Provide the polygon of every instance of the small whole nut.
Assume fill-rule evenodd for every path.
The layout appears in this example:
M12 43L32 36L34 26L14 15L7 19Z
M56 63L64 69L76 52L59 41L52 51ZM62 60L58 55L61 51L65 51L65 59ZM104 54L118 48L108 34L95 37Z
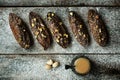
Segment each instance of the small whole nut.
M53 59L52 61L51 59L47 61L48 66L49 65L52 65L53 63Z
M50 65L46 64L45 67L48 71L49 70L53 67Z
M58 67L59 66L59 62L54 62L52 66L54 68Z

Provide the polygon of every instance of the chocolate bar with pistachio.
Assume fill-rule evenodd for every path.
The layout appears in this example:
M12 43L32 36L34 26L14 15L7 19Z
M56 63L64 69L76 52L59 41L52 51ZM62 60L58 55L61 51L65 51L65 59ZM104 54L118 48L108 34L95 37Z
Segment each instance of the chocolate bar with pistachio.
M89 45L90 39L90 37L87 29L83 21L79 15L75 12L73 11L69 11L69 16L68 14L69 22L70 26L74 35L76 39L81 45L85 47Z
M70 37L67 31L66 30L66 29L63 23L59 17L54 13L52 12L48 12L47 17L48 25L53 37L54 37L55 40L61 47L66 48L67 48L70 42Z
M30 31L29 30L29 29L23 20L15 14L14 13L10 13L9 16L9 24L15 38L21 47L26 49L30 48L30 47L33 43L33 42Z
M36 13L34 12L30 12L29 16L29 20L31 27L31 29L35 37L42 46L44 49L45 50L50 46L51 42L51 40L49 32L47 27L40 16Z
M96 11L92 9L91 8L88 12L88 21L90 28L91 33L92 33L95 40L100 46L105 46L107 44L108 40L108 33L105 25L101 17L97 12L98 11Z

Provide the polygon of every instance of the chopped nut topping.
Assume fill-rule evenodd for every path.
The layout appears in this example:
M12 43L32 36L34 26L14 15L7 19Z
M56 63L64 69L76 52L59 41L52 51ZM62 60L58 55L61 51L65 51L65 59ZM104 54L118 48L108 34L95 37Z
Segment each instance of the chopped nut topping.
M32 25L33 28L35 26L33 22Z
M68 34L67 35L66 33L62 35L65 36L67 38L68 38Z
M58 34L61 36L62 36L62 34Z
M52 34L55 34L53 33L55 32L51 31Z
M81 28L82 28L82 25L78 26Z
M30 46L27 44L26 43L25 48L28 48Z
M36 18L32 19L35 21L36 21Z
M99 29L100 34L101 33L101 29Z
M96 25L96 30L98 27L98 25Z
M57 36L58 40L60 37L61 36Z
M27 30L23 29L24 32Z
M76 39L78 36L75 36Z
M42 29L45 30L45 26L42 26Z
M66 39L65 41L64 39L64 43L67 43Z
M86 36L84 33L83 37L85 38Z
M68 13L72 16L73 16L73 12Z
M104 39L105 38L100 39L103 41Z
M23 42L23 46L24 45L27 43Z
M59 39L56 39L56 42L59 42Z
M81 37L82 33L80 32L78 32Z
M99 39L99 42L101 42L101 39Z
M62 25L62 22L59 22L59 25Z
M47 37L43 34L40 35L45 38Z
M44 26L42 23L39 25Z
M39 32L37 31L36 30L35 35L38 36Z
M55 28L55 32L58 32L57 28L56 30Z
M50 15L54 16L56 14L53 13Z
M53 18L50 17L47 17L49 21Z
M97 15L94 17L97 19L99 19L99 16Z
M50 12L46 15L50 16L51 13Z
M39 29L42 33L42 28L38 28L38 31Z
M80 32L80 29L77 30Z

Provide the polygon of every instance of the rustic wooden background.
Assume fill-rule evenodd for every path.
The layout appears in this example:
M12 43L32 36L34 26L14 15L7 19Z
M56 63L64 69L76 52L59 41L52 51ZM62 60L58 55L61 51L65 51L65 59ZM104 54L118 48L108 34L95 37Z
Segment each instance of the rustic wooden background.
M82 5L87 6L89 5L94 6L120 6L120 0L0 0L1 7L2 6L67 6L65 5L70 6L78 6Z
M120 50L120 16L120 0L22 0L0 0L0 53L0 80L120 80L120 54L119 56ZM30 11L33 11L39 14L44 20L46 23L46 16L47 12L52 11L56 13L62 20L66 26L72 38L72 41L70 45L66 50L62 48L53 41L52 45L51 46L48 50L44 51L42 47L38 44L37 40L34 39L35 44L29 49L27 50L23 49L18 45L13 36L9 26L8 20L8 16L10 12L12 12L16 14L22 18L28 25L29 27L29 18L28 16ZM91 45L86 48L84 48L80 45L77 42L73 36L73 35L69 26L68 19L67 14L68 16L68 11L73 10L77 12L83 19L86 24L87 27L89 28L87 21L87 13L89 9L94 9L98 11L101 15L104 21L109 32L110 37L110 41L109 44L105 47L100 47L93 39L91 35ZM91 60L95 65L93 71L87 75L83 76L79 76L75 74L70 70L65 70L64 68L65 64L70 64L72 60L76 57L82 55L84 55L90 58ZM59 61L60 63L60 67L47 71L44 67L44 66L49 59L53 59ZM29 7L24 7L27 6Z

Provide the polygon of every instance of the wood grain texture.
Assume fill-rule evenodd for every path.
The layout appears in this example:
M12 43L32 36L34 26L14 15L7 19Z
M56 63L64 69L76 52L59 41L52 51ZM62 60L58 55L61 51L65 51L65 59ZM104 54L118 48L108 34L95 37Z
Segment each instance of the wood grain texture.
M1 55L0 58L0 79L5 79L23 80L23 79L27 80L31 79L32 80L52 80L50 79L55 80L78 80L82 79L89 80L89 79L96 80L100 79L101 80L108 80L110 79L119 80L120 76L120 74L118 73L115 74L115 73L111 71L114 70L119 71L120 69L120 55L87 55L84 56L88 57L95 65L93 67L92 72L85 76L79 76L73 73L72 70L65 70L65 64L70 64L72 60L76 57L81 56L79 55ZM45 69L45 65L47 61L47 60L52 59L60 62L60 66L49 71ZM109 56L109 60L108 58Z
M119 19L118 15L119 17L120 8L118 7L38 7L28 8L22 7L19 7L15 8L4 8L0 9L0 22L1 20L0 27L0 53L3 54L24 54L32 54L53 53L59 53L63 54L64 53L68 54L71 53L72 54L77 53L75 54L84 53L119 53L120 51L120 45L119 47L120 41L120 32L119 23L120 23ZM12 33L9 26L8 15L12 12L19 16L24 20L26 24L29 24L29 12L31 12L32 11L37 13L40 15L42 15L42 18L46 21L44 22L48 21L46 19L47 13L51 11L56 13L62 20L69 32L72 39L72 41L70 45L67 49L64 49L58 45L54 42L53 43L49 49L45 51L43 49L38 43L36 40L37 39L34 39L35 43L33 47L28 50L25 50L20 47L16 42ZM78 43L75 39L71 31L68 19L68 12L70 11L74 11L78 13L83 19L87 27L88 27L88 23L87 18L88 11L89 9L93 9L98 11L98 12L102 17L106 25L106 27L108 31L110 36L109 35L110 39L109 42L107 46L103 48L98 45L94 40L95 39L91 38L91 44L88 48L84 48L80 45Z
M88 1L84 0L33 0L35 1L31 0L24 0L26 1L22 0L23 1L19 0L0 0L1 7L2 6L120 6L120 1L118 0L88 0L90 1L86 0Z

